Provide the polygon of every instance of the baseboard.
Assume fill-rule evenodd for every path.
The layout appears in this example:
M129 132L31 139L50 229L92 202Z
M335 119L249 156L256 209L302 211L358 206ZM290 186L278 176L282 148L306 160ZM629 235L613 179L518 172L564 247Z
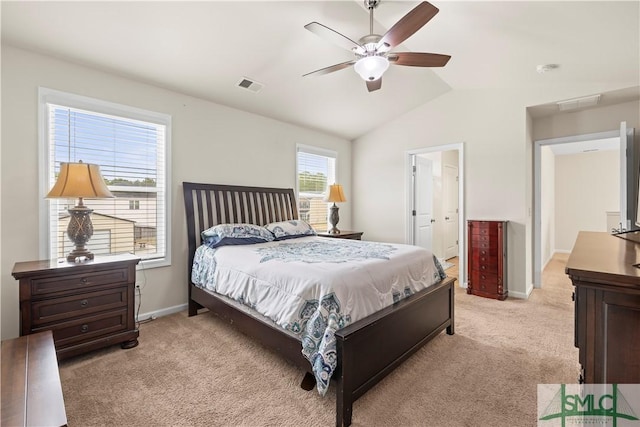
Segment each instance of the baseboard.
M533 284L528 284L527 288L525 293L509 290L509 297L512 297L520 299L528 299L533 289Z
M182 304L175 306L169 307L154 311L140 314L138 316L138 321L142 321L150 319L154 319L160 317L165 316L186 310L187 310L189 304Z
M554 255L555 253L570 254L571 252L571 250L567 250L555 249L554 251Z

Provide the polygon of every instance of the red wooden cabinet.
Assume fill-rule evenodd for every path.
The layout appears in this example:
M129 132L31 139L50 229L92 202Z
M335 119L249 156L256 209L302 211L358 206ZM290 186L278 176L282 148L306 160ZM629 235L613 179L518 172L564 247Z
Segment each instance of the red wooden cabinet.
M494 299L504 300L508 297L506 252L507 242L507 221L468 220L467 224L468 228L468 274L467 293Z

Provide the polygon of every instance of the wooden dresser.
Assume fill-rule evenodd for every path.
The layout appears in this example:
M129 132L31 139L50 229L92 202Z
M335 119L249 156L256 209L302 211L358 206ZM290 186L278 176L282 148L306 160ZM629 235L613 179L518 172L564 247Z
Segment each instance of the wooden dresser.
M506 299L508 295L507 276L507 221L469 220L467 224L468 232L468 276L467 293L484 297L502 300Z
M58 358L59 360L99 348L120 343L124 349L137 346L139 333L135 323L134 303L135 297L136 266L140 258L128 254L113 256L99 256L94 260L81 263L58 262L57 260L44 261L20 262L15 264L12 273L13 277L19 280L19 293L21 317L21 336L47 330L52 330Z
M1 420L0 424L4 426L66 426L67 420L55 349L51 331L45 331L40 333L2 341L1 360L2 369L1 384L2 401Z
M640 263L640 245L603 232L583 232L579 234L566 266L566 271L575 286L574 298L575 304L575 344L579 349L579 359L582 369L579 381L589 383L640 383L640 268L633 266Z

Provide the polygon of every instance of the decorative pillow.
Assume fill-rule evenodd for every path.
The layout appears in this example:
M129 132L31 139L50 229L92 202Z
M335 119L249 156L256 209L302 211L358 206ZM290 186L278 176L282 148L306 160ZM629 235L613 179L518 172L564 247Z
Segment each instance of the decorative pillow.
M252 224L220 224L206 230L201 233L203 243L212 248L227 245L245 245L249 244L269 242L274 240L273 234L265 228Z
M312 236L317 234L308 223L302 220L289 220L291 221L286 221L267 224L265 228L275 235L275 240L282 240L307 236Z

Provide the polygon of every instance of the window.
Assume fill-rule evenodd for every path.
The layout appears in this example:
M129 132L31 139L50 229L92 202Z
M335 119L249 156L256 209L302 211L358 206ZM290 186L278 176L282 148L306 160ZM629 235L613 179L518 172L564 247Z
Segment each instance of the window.
M331 151L300 145L297 149L297 174L298 196L298 208L300 218L309 222L312 227L318 231L327 231L328 205L325 199L327 195L328 185L333 184L336 179L336 163L337 153Z
M93 210L92 219L94 233L86 247L96 255L132 252L139 256L148 267L170 264L170 199L167 187L169 180L168 158L171 129L171 117L166 115L41 88L40 101L42 169L41 192L43 198L42 221L43 236L42 255L48 258L62 258L74 247L66 234L69 218L67 209L75 205L77 200L57 199L43 200L57 179L61 162L82 162L98 164L105 182L115 198L85 200L85 205Z

